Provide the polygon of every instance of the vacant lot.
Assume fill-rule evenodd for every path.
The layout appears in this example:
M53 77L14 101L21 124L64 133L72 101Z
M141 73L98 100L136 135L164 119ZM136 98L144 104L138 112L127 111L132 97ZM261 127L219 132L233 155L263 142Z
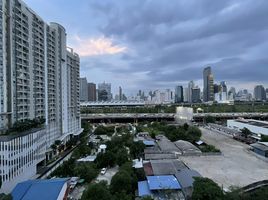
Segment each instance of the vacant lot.
M227 189L231 186L245 186L251 183L262 180L268 179L268 163L254 155L254 153L248 151L249 146L234 140L231 138L222 134L216 132L201 128L203 135L202 140L209 144L213 145L220 149L223 154L222 156L212 156L190 157L181 157L181 160L185 162L189 167L198 171L202 176L210 178L226 189Z

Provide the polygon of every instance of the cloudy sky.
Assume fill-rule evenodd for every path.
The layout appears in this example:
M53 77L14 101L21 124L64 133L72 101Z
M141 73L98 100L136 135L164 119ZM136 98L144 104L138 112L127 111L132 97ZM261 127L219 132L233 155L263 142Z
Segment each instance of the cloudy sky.
M263 84L268 87L268 0L226 0L222 1L208 0L89 0L26 0L24 1L47 22L54 21L60 23L66 28L68 36L68 45L81 55L81 76L86 76L88 81L97 83L105 81L112 83L114 90L120 85L127 94L136 93L138 89L174 88L178 84L186 85L188 81L193 80L202 87L202 71L205 66L211 65L216 82L225 80L229 86L234 86L238 88L248 88L252 90L255 84Z

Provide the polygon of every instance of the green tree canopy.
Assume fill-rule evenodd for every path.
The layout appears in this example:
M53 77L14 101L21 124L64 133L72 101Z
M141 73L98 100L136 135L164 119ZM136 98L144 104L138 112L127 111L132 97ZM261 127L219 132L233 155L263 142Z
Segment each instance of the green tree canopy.
M112 199L112 195L111 195L106 183L107 182L99 182L101 183L91 184L90 184L86 190L83 193L81 200L110 200Z
M128 173L124 170L117 172L113 177L111 181L110 189L113 194L123 192L121 191L125 191L127 194L132 192L132 179L129 173Z
M75 171L75 175L81 177L79 178L85 179L86 182L90 183L93 179L97 177L98 173L98 171L94 165L92 164L84 163L80 163L78 164L77 164L74 170Z
M215 182L210 179L201 177L197 177L193 178L195 179L193 186L193 189L192 200L219 200L223 199L223 193L221 189Z
M241 129L242 134L245 138L249 138L247 137L252 134L250 130L249 129L245 127L246 128Z

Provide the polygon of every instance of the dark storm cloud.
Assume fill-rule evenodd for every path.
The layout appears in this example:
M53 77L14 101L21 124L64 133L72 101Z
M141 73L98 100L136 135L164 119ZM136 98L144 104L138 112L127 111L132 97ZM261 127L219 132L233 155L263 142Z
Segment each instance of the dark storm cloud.
M268 43L262 44L267 41L268 21L268 1L264 0L255 1L251 0L231 1L174 1L153 0L151 1L137 1L130 3L125 2L112 8L107 16L107 23L101 27L101 31L107 36L114 37L125 41L133 50L122 55L121 59L125 61L130 67L121 72L128 72L149 71L148 75L151 80L160 81L183 81L202 78L202 68L206 65L212 66L217 78L232 81L268 81L264 74L268 74L268 65L264 49L268 48ZM256 58L249 56L249 58L244 57L251 54L252 49L259 49L259 55L255 54ZM115 72L120 73L116 68ZM111 72L115 69L110 68Z

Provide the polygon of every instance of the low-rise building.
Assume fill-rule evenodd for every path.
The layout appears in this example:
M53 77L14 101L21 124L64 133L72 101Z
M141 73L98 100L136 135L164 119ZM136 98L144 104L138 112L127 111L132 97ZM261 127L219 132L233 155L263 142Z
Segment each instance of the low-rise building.
M227 120L227 127L232 129L240 131L241 129L245 128L249 129L252 133L260 137L261 135L265 135L268 136L268 123L267 121L263 121L250 119L237 119L235 120Z
M60 178L58 179L52 179L42 180L44 179L38 180L30 180L19 183L16 186L11 193L13 200L38 200L60 200L67 199L68 193L68 181L69 179L64 178Z
M257 142L259 143L255 143L250 145L253 149L253 151L259 155L266 157L268 157L268 142Z

